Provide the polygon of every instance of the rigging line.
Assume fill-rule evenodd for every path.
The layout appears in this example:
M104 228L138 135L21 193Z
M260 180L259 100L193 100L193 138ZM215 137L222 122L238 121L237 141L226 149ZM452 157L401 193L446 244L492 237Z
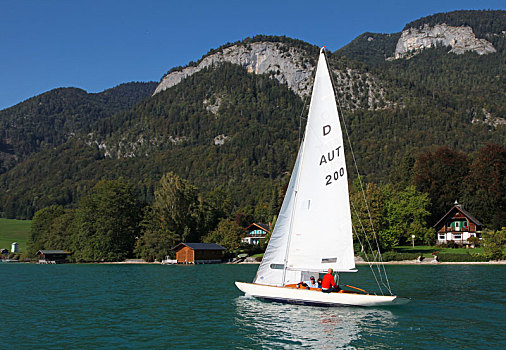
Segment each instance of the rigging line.
M302 121L303 119L307 120L308 119L304 117L304 113L306 109L307 103L309 96L310 95L305 95L303 108L299 116L299 120L298 139L298 143L300 147L301 142L301 138L302 134L301 129L302 131Z
M358 177L365 204L367 209L371 226L376 243L379 260L381 263L387 284L390 291L391 291L386 270L383 263L380 249L379 244L372 220L363 185L358 167L349 135L348 129L344 119L344 115L338 99L336 95L336 90L334 82L328 60L324 49L324 55L325 53L327 67L329 71L331 79L332 86L334 91L335 98L339 112L340 118L344 127L346 135L350 149L353 161ZM377 269L381 271L381 266Z
M299 143L298 141L299 147L301 143L302 131L301 133L302 127L302 121L303 119L307 120L308 118L306 117L305 119L304 115L309 97L310 96L312 95L312 91L310 94L305 94L303 107L299 116L299 122L298 139ZM316 77L317 66L315 66L313 70L313 84Z
M366 248L365 250L364 247L364 246L356 229L355 225L352 224L352 227L355 234L365 255L366 261L368 264L370 268L374 278L379 288L382 295L384 295L383 291L377 277L371 262L369 259ZM354 206L355 215L356 214L357 215L355 208ZM382 283L383 285L385 284L383 283ZM381 279L381 274L380 277Z
M373 262L376 262L376 258L371 244L368 238L364 227L360 218L358 214L358 212L353 202L350 201L354 211L355 215L358 219L360 225L364 234L365 241L367 242L368 248L372 253L373 258ZM380 283L376 277L376 274L367 254L367 248L365 249L356 229L355 225L352 224L355 234L361 245L362 249L364 249L364 252L366 256L367 262L368 262L371 269L371 271L377 283L381 293L383 294L383 291L381 287ZM382 285L385 286L381 270L378 269L378 275Z

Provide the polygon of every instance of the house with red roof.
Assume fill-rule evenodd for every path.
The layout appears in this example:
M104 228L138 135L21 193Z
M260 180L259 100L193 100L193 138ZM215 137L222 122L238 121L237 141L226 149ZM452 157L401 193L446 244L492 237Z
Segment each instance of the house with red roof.
M243 242L255 245L255 244L259 244L263 239L264 241L268 233L270 233L270 225L266 224L258 223L252 223L252 224L248 226L245 230L246 230L246 234L242 240Z

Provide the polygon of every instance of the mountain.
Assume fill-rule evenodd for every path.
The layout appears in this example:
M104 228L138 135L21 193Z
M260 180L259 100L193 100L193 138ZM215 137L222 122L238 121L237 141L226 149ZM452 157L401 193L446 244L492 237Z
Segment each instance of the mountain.
M90 94L78 89L56 89L0 112L1 134L0 151L3 156L3 173L0 177L0 211L4 216L29 218L36 210L51 204L73 205L100 179L127 178L137 185L140 199L151 201L156 183L163 173L172 171L194 183L205 193L218 189L226 193L232 201L236 210L242 210L268 221L280 205L280 194L287 183L303 128L308 99L318 48L302 41L285 37L257 36L212 50L196 62L169 70L157 85L152 83L118 86L108 101L104 94ZM364 33L342 49L327 54L338 97L360 170L366 181L389 182L391 169L402 159L444 145L471 154L489 142L504 144L506 139L505 66L504 34L496 28L506 28L505 11L458 11L450 13L433 15L407 25L401 33L387 34ZM439 27L466 27L467 37L487 41L494 49L481 54L473 50L454 50L455 42L446 38L425 42L403 55L396 54L397 48L412 40L404 34Z
M7 109L0 111L0 173L4 172L31 154L63 144L77 134L92 132L91 125L99 120L110 117L117 112L130 109L141 100L151 95L157 84L153 83L126 83L99 93L88 93L82 89L72 88L58 88L34 97Z

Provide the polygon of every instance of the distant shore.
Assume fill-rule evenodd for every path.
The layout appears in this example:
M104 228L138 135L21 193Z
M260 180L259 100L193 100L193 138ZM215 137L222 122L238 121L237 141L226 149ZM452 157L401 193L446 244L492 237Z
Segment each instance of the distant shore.
M419 262L415 260L406 260L402 261L387 261L382 263L376 262L372 262L369 264L378 265L376 264L397 265L433 265L431 266L438 265L506 265L506 260L497 261L479 262L435 262L432 260ZM363 261L359 261L361 262L356 262L356 265L367 265L370 263Z
M370 264L373 265L385 264L386 265L428 265L432 266L439 265L506 265L506 260L495 261L483 262L435 262L432 260L419 262L415 260L405 260L401 261L387 261L382 263L378 262L371 262ZM233 263L226 263L229 264L261 264L257 261L254 262L250 261L243 261L245 262ZM358 265L370 265L365 261L356 261L355 264Z
M355 265L377 265L381 264L390 265L427 265L431 266L440 265L506 265L506 260L495 261L481 262L436 262L433 260L424 261L420 262L415 260L391 261L387 261L382 263L378 262L368 262L361 260L355 261ZM114 262L89 262L83 264L160 264L162 263L157 261L153 262L148 262L141 259L127 259L129 260ZM221 264L260 264L260 261L243 261L241 262L224 262ZM30 262L16 261L18 263L37 263L33 261Z

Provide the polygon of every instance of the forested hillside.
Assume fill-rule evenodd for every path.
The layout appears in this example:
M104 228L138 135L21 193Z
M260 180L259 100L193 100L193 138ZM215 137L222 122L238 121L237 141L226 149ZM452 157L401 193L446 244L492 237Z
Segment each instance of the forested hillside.
M240 210L264 221L270 220L277 211L295 159L308 102L272 77L277 73L257 75L238 65L222 63L197 72L174 86L151 97L156 84L150 83L121 86L99 94L88 94L78 89L57 89L0 112L2 165L4 173L0 177L0 211L4 217L31 218L36 211L53 204L74 207L99 180L121 178L132 183L141 202L152 203L156 184L165 173L172 172L196 185L203 195L220 188L232 203L229 216ZM329 53L329 64L335 72L336 85L344 75L353 80L349 86L335 86L341 93L338 97L360 170L366 182L382 184L400 182L413 185L413 167L418 158L443 146L466 155L469 164L479 158L479 151L488 143L506 145L506 97L504 35L497 31L497 26L506 29L504 11L459 11L440 16L451 25L465 24L479 29L479 36L491 40L497 49L496 53L485 55L469 52L460 55L449 53L449 47L430 48L408 59L390 60L400 33L382 34L365 33L337 52ZM257 37L243 41L245 46L257 40L281 42L312 54L315 46L284 37ZM423 19L429 24L440 20L437 15ZM399 166L408 163L403 176L399 176ZM456 200L448 193L448 207ZM370 91L371 80L378 86ZM439 213L443 202L433 211ZM360 74L350 74L352 68Z
M58 88L29 99L10 108L0 111L0 173L5 172L21 160L25 159L28 155L57 146L62 144L77 134L92 132L91 126L98 120L109 117L120 111L130 109L141 100L151 95L157 85L153 83L126 83L99 93L93 94L77 88Z
M299 116L304 103L285 86L267 77L250 74L238 66L227 64L215 69L200 72L176 87L163 92L141 103L130 111L118 113L114 117L98 121L94 127L94 137L105 145L112 145L106 150L115 157L105 156L94 142L90 143L87 136L82 139L75 138L56 149L35 154L0 178L0 185L6 193L2 196L2 207L6 216L31 216L36 210L51 204L70 204L83 195L100 179L111 179L122 177L131 180L138 185L141 198L149 202L153 196L153 183L158 181L164 173L172 171L198 185L204 190L208 191L221 186L227 190L237 206L254 207L266 198L278 197L278 187L282 186L288 177L298 145ZM133 149L136 155L129 156ZM117 153L123 155L117 159ZM269 206L268 216L272 210Z

